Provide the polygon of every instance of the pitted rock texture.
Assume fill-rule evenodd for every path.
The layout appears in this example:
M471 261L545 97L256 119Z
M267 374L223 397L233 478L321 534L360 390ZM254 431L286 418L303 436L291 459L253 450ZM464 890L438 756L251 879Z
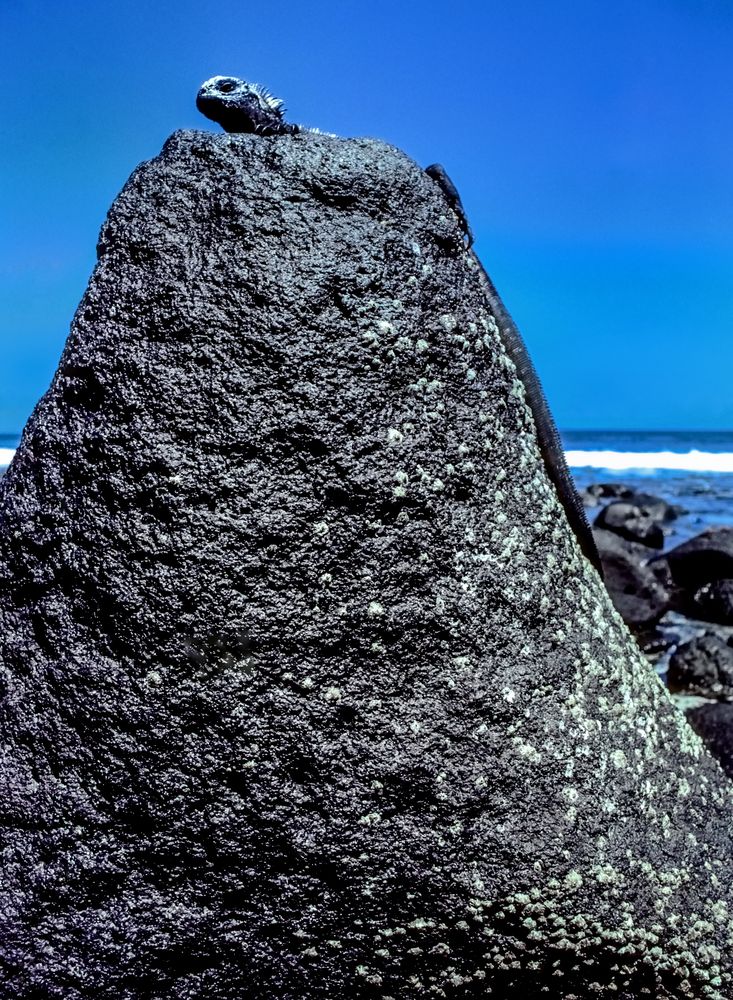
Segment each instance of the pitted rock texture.
M481 997L731 997L731 788L642 659L570 531L541 459L522 387L501 346L474 262L436 185L405 155L378 142L305 135L265 138L180 132L129 180L102 229L97 265L51 388L36 409L0 490L0 545L3 762L0 993L4 998L124 1000Z

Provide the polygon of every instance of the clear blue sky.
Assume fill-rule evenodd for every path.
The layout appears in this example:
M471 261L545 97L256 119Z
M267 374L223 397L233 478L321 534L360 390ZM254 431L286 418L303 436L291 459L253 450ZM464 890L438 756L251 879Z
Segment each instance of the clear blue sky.
M560 427L733 428L733 3L729 0L470 0L401 0L209 3L204 0L74 0L1 0L0 15L3 153L0 172L0 432L19 430L52 374L91 269L98 230L111 201L137 163L156 154L169 133L179 127L217 128L196 113L193 100L200 81L220 72L262 82L287 102L290 119L346 135L373 135L399 145L423 164L443 161L459 187L477 238L477 249L525 336Z

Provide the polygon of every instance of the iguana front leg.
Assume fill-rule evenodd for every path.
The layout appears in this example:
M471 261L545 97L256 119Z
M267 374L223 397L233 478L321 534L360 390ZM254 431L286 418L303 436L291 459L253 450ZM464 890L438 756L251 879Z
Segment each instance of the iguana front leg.
M441 188L448 203L457 217L466 240L466 248L469 249L473 246L474 238L458 191L442 164L436 163L425 168L425 173L433 179Z

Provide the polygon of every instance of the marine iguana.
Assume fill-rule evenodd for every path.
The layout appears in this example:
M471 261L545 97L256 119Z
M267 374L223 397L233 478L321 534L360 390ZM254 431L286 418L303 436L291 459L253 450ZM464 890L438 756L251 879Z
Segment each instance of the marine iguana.
M458 220L466 240L466 251L471 254L482 275L490 308L498 326L505 349L517 368L518 374L525 387L526 397L534 419L540 451L549 477L555 487L569 522L584 553L602 576L601 560L581 501L566 463L560 438L535 369L520 333L478 257L472 250L473 236L457 189L441 164L431 164L425 171L439 186ZM313 131L285 121L283 102L258 85L233 76L216 76L204 82L197 95L196 104L199 111L231 133L248 133L266 136L291 135L303 131Z
M254 133L265 136L294 134L302 130L299 126L285 122L283 101L276 98L260 85L232 76L215 76L202 84L196 99L196 107L205 116L221 125L229 133Z

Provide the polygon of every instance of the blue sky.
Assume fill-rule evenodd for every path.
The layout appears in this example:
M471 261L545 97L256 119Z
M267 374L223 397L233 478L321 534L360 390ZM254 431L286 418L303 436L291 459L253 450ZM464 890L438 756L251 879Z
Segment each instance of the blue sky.
M442 161L459 187L477 239L477 249L528 343L558 423L565 428L733 428L733 4L728 0L528 0L440 3L422 0L207 4L204 0L132 0L113 4L87 0L4 0L0 6L0 79L4 96L0 118L5 149L0 169L0 432L19 430L49 381L93 265L96 235L110 203L138 161L155 155L170 132L179 127L216 128L196 114L194 97L201 80L218 73L241 75L265 84L287 103L290 119L346 135L374 135L400 146L423 164Z

